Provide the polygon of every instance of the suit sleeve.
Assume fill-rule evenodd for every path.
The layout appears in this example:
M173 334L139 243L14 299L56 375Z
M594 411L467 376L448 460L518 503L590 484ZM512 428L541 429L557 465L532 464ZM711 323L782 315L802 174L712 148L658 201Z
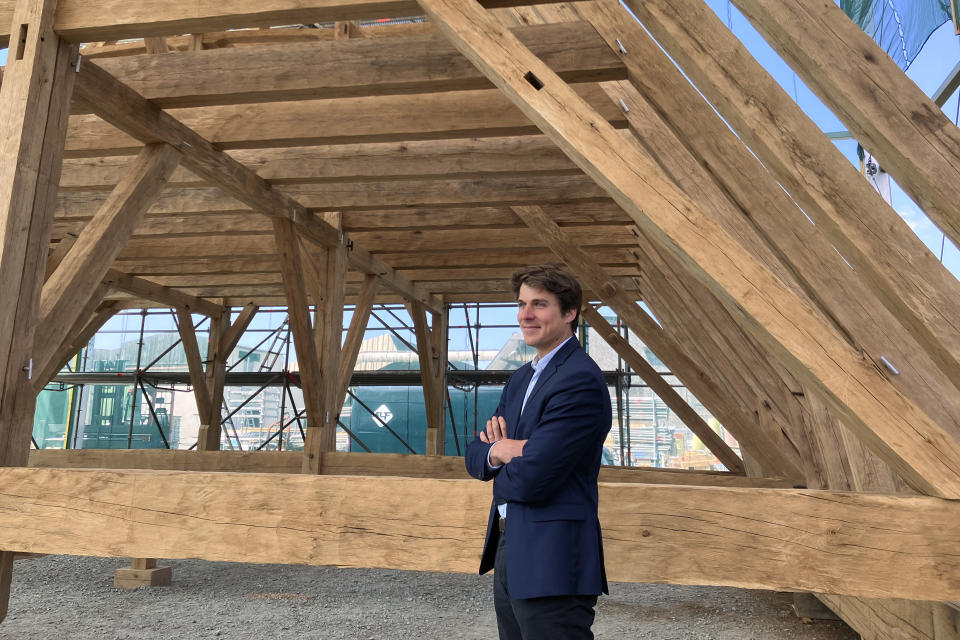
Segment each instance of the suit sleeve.
M537 425L524 447L522 456L503 466L497 482L499 495L508 502L539 502L550 498L584 457L593 454L602 441L610 427L609 421L604 425L609 397L604 382L595 375L587 374L571 378L567 383L555 391L545 406Z
M488 481L496 477L503 467L492 469L487 465L488 453L492 445L482 441L477 437L466 447L465 458L465 465L468 472L472 477L484 481ZM509 379L501 395L499 403L494 415L499 416L503 414L510 381ZM481 428L486 428L482 424Z

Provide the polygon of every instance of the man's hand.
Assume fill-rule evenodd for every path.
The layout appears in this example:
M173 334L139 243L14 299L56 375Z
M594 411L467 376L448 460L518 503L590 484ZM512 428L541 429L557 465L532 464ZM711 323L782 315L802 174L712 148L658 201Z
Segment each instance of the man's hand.
M487 421L486 430L479 434L480 441L497 445L490 449L490 461L495 467L509 462L516 457L520 457L526 440L516 440L507 438L507 427L505 419L500 416L495 416Z

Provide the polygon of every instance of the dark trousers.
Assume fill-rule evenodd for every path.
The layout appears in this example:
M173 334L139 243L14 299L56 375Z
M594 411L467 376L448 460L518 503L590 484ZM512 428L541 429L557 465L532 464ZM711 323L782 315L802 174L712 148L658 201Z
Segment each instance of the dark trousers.
M557 596L511 600L507 586L506 547L506 533L500 533L495 561L494 600L500 640L593 640L592 626L595 615L594 609L598 596Z

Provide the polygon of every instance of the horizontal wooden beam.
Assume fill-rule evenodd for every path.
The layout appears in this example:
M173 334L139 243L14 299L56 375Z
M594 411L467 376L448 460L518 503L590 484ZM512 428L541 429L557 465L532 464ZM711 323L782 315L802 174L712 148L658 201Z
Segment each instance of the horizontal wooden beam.
M383 477L10 468L0 470L0 547L23 552L141 557L198 558L210 560L394 568L409 570L475 572L490 502L490 485L471 480ZM603 483L600 487L601 522L604 529L609 578L616 580L846 593L859 596L946 600L960 597L960 568L956 553L960 532L942 524L960 519L960 503L943 499L780 489L751 489ZM296 500L277 501L276 495L297 496Z
M228 154L272 184L343 181L352 179L449 177L454 178L470 178L502 173L522 174L565 173L580 173L579 169L544 135L421 140L333 145L231 150ZM133 161L132 156L110 156L106 157L72 158L64 161L60 182L60 189L81 191L107 189L117 184ZM187 169L178 168L168 182L172 186L206 186L205 181Z
M126 2L122 0L65 0L59 3L54 29L61 37L74 42L96 42L156 36L204 33L208 31L305 23L309 24L339 21L405 17L423 14L416 2L409 0L280 0L266 4L252 0L238 0L230 2L217 2L213 0L172 0L147 4ZM8 28L13 16L14 0L0 0L0 46L6 46L10 35ZM482 2L488 9L541 3L547 0L486 0Z
M378 95L411 94L493 88L490 82L437 32L391 38L360 38L288 44L282 47L241 47L189 52L176 56L133 56L99 60L97 64L142 95L164 109L188 107L311 99L326 99ZM626 78L626 72L622 64L589 24L580 22L522 27L514 30L518 37L568 82L593 82Z
M301 207L315 211L425 207L445 207L496 206L509 204L593 202L610 202L606 194L587 177L579 175L515 176L500 175L469 179L442 179L356 181L287 185L280 185L273 189L276 194L296 201ZM220 189L208 188L169 188L163 190L150 210L150 214L228 213L247 211L248 207L263 212L232 194L226 194ZM56 212L57 220L73 218L86 219L106 200L108 193L101 191L69 191L58 194ZM325 238L317 232L318 241Z
M190 451L168 450L98 450L94 449L60 450L45 449L30 451L29 466L40 468L88 468L260 473L300 473L302 452L296 451ZM467 479L463 457L373 453L327 452L322 459L321 474L336 475L392 476L461 479ZM600 481L611 482L762 488L791 488L790 481L785 479L753 478L728 472L696 471L642 467L621 467L603 466L600 471Z
M241 149L465 138L535 135L540 131L497 90L473 90L432 94L383 96L177 109L170 109L169 115L221 149ZM94 115L71 116L64 157L80 157L136 154L141 146L142 137L102 114L105 108L94 99L84 98L109 125ZM624 128L626 124L621 107L613 103L596 84L577 84L575 89L615 127ZM96 63L85 61L78 78L78 85L86 82L84 69L92 69Z
M321 246L335 246L349 242L342 233L289 196L274 189L251 170L239 163L205 138L129 88L89 61L78 79L76 92L81 98L94 105L99 115L147 144L160 141L166 142L179 150L183 156L182 163L195 173L253 209L267 216L288 219L293 222L299 235ZM351 245L349 255L351 267L379 276L386 286L408 299L418 300L434 311L443 306L438 299L394 272L392 268L356 245Z

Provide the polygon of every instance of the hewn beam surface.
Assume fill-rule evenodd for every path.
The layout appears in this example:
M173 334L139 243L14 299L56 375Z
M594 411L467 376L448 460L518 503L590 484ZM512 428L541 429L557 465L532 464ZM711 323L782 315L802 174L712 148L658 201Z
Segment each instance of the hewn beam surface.
M0 547L29 552L164 558L194 557L206 560L397 568L409 570L475 572L490 500L490 486L476 481L381 477L235 474L10 468L0 470ZM602 484L599 492L607 555L618 560L607 567L613 580L844 592L861 596L948 599L960 596L960 573L955 552L960 533L941 524L960 519L960 503L943 499L791 490L682 487L663 485ZM295 501L276 502L277 493L300 497ZM699 549L696 557L682 552L689 548Z

